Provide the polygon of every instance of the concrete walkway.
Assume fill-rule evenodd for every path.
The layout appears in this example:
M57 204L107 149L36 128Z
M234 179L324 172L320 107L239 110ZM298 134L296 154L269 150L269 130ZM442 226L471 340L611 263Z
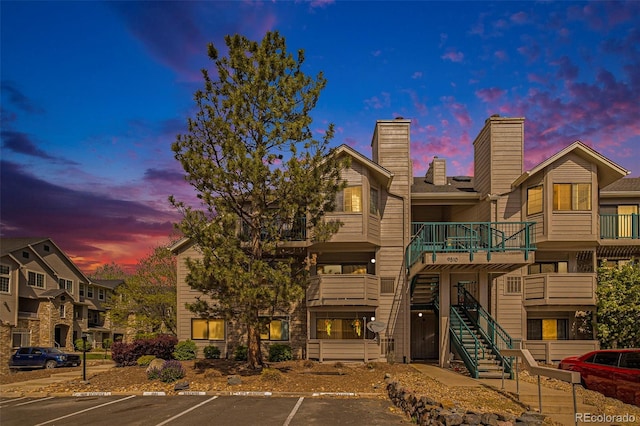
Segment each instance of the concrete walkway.
M455 387L489 387L529 407L531 411L539 412L539 396L537 384L507 379L475 379L446 369L442 369L435 365L417 363L412 365L417 370L437 380L446 386ZM573 396L571 391L557 390L542 386L541 390L542 400L542 413L550 417L553 421L569 426L579 424L575 422ZM577 413L597 413L597 407L583 403L578 395L577 400ZM593 423L588 424L601 425L611 423Z

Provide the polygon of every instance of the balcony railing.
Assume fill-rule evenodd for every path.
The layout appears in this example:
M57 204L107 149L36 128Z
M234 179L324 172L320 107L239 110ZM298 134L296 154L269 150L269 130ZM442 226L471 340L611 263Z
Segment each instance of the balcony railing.
M379 292L380 282L378 276L367 274L340 274L326 275L322 274L311 278L309 282L309 286L307 290L307 303L311 306L361 305L362 306L378 306Z
M431 253L435 262L437 253L458 253L469 252L471 260L476 252L486 252L489 260L492 252L523 251L527 260L529 251L535 251L534 230L535 222L413 222L412 227L412 239L406 251L406 260L409 267L416 263L422 254Z
M600 239L640 239L640 214L600 214Z
M274 221L272 225L263 227L261 231L261 239L278 239L282 241L305 241L307 236L306 221L306 217L299 217L292 221L278 220ZM251 234L251 230L249 226L246 222L242 222L240 233L240 237L242 241L249 241Z

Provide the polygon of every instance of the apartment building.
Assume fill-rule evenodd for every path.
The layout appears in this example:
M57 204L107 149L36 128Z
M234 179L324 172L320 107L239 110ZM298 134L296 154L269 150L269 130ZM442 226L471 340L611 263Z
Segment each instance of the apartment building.
M69 350L74 350L74 341L86 333L90 341L101 341L106 336L114 338L114 329L105 323L106 309L103 305L112 292L114 287L112 282L100 282L92 280L76 267L72 260L49 238L0 238L0 322L3 337L0 352L8 356L14 348L31 345L54 346Z
M436 359L443 367L454 357L463 360L473 375L489 377L502 369L510 371L509 360L500 356L500 349L520 345L529 349L538 360L551 362L599 347L592 330L583 326L595 313L596 269L599 261L624 262L640 257L638 210L640 203L640 178L626 178L629 172L582 143L576 141L527 172L524 168L524 118L489 117L474 142L474 176L446 176L446 159L435 156L425 176L413 177L410 156L410 119L378 120L373 133L371 159L347 146L339 147L336 154L351 157L350 167L341 173L348 186L338 196L338 210L330 214L344 225L327 243L312 243L303 231L289 244L306 249L306 255L315 260L305 297L291 313L282 313L269 333L265 332L265 347L275 340L290 344L299 357L320 360L390 360L401 362ZM195 318L183 305L202 295L186 286L185 258L198 256L197 248L184 239L172 248L178 256L178 339L192 339L200 345L216 344L227 354L244 341L236 326L222 320Z

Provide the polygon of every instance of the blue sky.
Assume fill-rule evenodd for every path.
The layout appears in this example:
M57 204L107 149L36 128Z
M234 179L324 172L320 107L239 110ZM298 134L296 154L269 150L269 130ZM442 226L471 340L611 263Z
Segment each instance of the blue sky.
M346 143L369 156L374 121L401 116L412 120L412 155L415 175L422 175L434 154L447 159L448 175L472 174L472 141L489 115L525 116L525 156L528 169L577 139L581 140L631 172L632 177L640 174L640 2L414 2L365 1L338 2L317 0L289 2L218 1L196 2L1 2L2 163L1 210L2 236L50 236L87 272L107 261L129 266L155 246L166 241L178 216L166 202L170 193L187 200L194 195L182 179L182 170L169 149L177 134L185 131L186 118L193 113L192 93L201 86L200 68L212 66L206 56L206 44L211 41L224 54L224 35L238 33L259 41L268 30L280 30L290 51L305 50L305 72L314 75L322 71L329 82L314 113L313 129L320 134L329 122L336 125L335 145Z

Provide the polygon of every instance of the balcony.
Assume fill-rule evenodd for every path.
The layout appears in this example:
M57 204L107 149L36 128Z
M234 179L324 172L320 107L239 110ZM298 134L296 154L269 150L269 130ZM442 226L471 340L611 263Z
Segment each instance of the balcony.
M334 274L332 275L318 275L309 279L309 286L307 290L307 305L311 307L324 306L379 306L379 288L380 286L379 277L368 274Z
M600 239L605 240L640 240L640 214L600 214Z
M595 305L596 301L596 288L597 282L595 273L547 273L543 274L535 274L524 277L524 306L571 305Z
M406 262L408 267L421 263L427 264L470 263L528 263L529 253L535 250L534 231L534 222L413 222L412 227L412 239L406 251ZM465 259L459 255L466 255ZM484 256L475 256L482 253Z
M300 217L293 220L292 222L283 220L277 220L270 226L263 227L261 231L261 239L270 239L284 241L306 241L307 237L306 217ZM240 239L246 242L250 240L250 228L246 222L243 222L240 230Z

